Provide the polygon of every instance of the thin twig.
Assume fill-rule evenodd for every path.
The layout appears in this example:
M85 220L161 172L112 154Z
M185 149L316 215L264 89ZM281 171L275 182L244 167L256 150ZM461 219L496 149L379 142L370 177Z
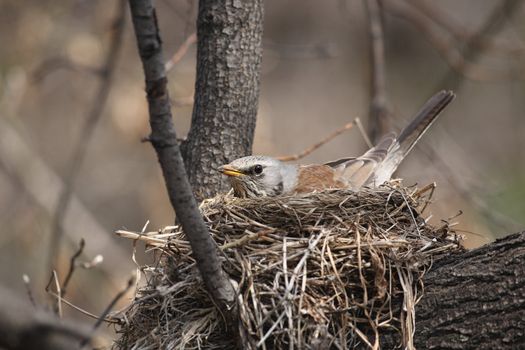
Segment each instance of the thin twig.
M125 20L125 7L128 0L119 0L116 15L112 25L112 35L107 54L103 67L98 89L91 104L91 108L87 116L81 129L81 133L75 146L68 165L68 169L64 181L64 187L60 195L56 209L52 220L51 229L50 249L48 259L48 266L53 266L59 257L61 241L64 234L62 224L74 191L74 185L87 151L88 145L94 133L95 128L102 115L112 86L114 74L119 52L122 45Z
M435 182L434 182L425 186L417 191L414 195L417 198L421 197L422 195L430 190L430 194L427 197L421 210L420 209L420 214L423 214L429 203L430 203L433 196L435 190L437 186Z
M392 14L405 19L413 25L422 33L423 33L453 70L455 76L459 75L474 81L497 81L521 78L525 75L522 70L517 75L515 70L491 67L481 64L475 62L477 54L473 56L471 53L477 51L473 49L475 43L485 37L485 35L473 35L470 41L466 43L467 49L463 52L456 46L453 38L439 30L436 24L418 11L413 7L400 0L387 0L385 8ZM516 2L518 0L506 0L504 4L495 11L497 16L488 16L492 19L486 23L494 23L500 20L502 9L507 7L506 3ZM442 83L438 86L446 86L457 91L457 87ZM487 31L482 29L479 33Z
M342 127L336 130L326 137L317 143L309 147L300 153L294 155L282 156L276 158L282 161L293 161L301 159L312 153L314 151L344 132L351 129L355 123L351 122L346 124Z
M57 201L55 194L60 193L64 186L62 179L50 168L36 150L30 147L25 138L10 121L11 118L0 118L0 170L6 174L13 187L17 192L19 197L26 195L34 206L51 217L55 212ZM126 267L129 255L125 248L115 243L95 217L74 193L71 198L71 203L64 219L63 224L71 241L78 241L89 231L90 242L89 253L102 253L106 258L107 263L101 269L103 281L112 285L118 284L121 277L116 271ZM42 264L41 268L46 275L50 270L47 265ZM78 221L72 218L82 218L82 225L78 225ZM6 108L1 108L1 112L5 116Z
M83 314L87 316L96 320L98 320L100 317L80 307L65 299L62 299L62 302L66 305ZM104 320L105 322L110 323L118 324L122 322L121 321L120 319L116 317L106 316ZM53 292L54 291L48 291L48 293L58 299L59 295L58 294Z
M494 36L503 29L508 22L508 17L517 12L516 9L522 4L522 0L503 0L493 9L479 28L472 36L470 40L465 43L465 48L463 55L466 59L472 62L475 61L485 52L478 47L474 44L481 41L488 37ZM438 86L445 87L454 90L459 90L459 87L465 79L465 75L457 74L452 70L446 74L440 82ZM516 77L514 72L510 73L510 78L514 79Z
M262 230L260 231L248 234L234 241L230 242L227 243L221 246L220 247L221 250L229 249L239 247L252 240L258 239L259 238L270 233L275 232L275 230Z
M26 291L29 299L34 308L35 307L37 306L30 284L30 279L28 275L24 274L23 275L23 281L26 288Z
M426 156L429 161L442 171L440 172L448 183L450 184L463 199L472 205L477 211L494 224L495 224L507 230L511 229L508 224L512 224L517 227L521 225L513 219L498 211L488 205L481 199L474 194L467 184L465 184L458 173L448 165L441 155L432 148L428 146L420 145L422 152L421 153Z
M166 72L169 72L186 54L191 46L192 45L197 42L197 35L195 32L188 36L172 56L165 64L165 68Z
M76 261L83 251L85 246L85 241L86 240L82 239L80 241L78 250L74 253L70 259L70 265L68 273L62 285L61 297L64 298L66 294L67 288L74 272L76 267Z
M117 294L108 305L98 318L96 322L93 326L89 339L84 339L86 340L81 341L80 346L81 348L85 346L89 341L100 325L105 321L106 317L111 311L115 305L130 289L134 285L135 277L136 276L132 276L128 281L126 287Z
M372 148L374 145L370 139L359 117L356 117L354 121L357 126L359 131L365 142L369 148Z
M476 32L469 30L460 23L454 20L454 17L444 11L439 7L437 2L416 0L408 0L412 6L416 8L429 19L435 22L445 29L459 42L469 42L472 38L476 36ZM484 37L471 43L472 46L479 50L489 50L496 54L502 54L506 56L511 55L518 55L522 56L525 52L525 43L519 39L515 39L511 41L498 39L493 37Z
M60 285L58 277L56 270L54 270L52 271L53 279L55 282L55 287L58 295L57 302L57 306L56 310L58 314L59 318L62 318L63 313L62 312L62 299L61 294L62 294Z

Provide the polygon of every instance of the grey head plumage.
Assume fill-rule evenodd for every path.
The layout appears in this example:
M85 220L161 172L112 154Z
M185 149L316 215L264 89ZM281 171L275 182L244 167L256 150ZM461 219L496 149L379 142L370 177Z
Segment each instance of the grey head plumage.
M268 156L255 155L253 156L248 156L236 159L228 164L221 166L219 170L228 176L233 188L235 196L240 197L249 197L274 196L291 192L295 185L296 176L298 169L297 165L287 164Z

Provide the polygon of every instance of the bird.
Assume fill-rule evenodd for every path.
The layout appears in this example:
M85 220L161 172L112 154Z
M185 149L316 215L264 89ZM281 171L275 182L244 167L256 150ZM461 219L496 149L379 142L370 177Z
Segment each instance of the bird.
M219 167L218 170L228 177L233 188L234 196L244 198L300 194L331 189L346 189L358 191L364 187L375 188L389 180L400 164L418 141L445 108L455 97L454 92L443 90L432 96L423 106L408 125L397 135L392 132L382 137L377 144L359 157L349 157L321 164L300 165L286 163L269 156L255 155L239 158Z

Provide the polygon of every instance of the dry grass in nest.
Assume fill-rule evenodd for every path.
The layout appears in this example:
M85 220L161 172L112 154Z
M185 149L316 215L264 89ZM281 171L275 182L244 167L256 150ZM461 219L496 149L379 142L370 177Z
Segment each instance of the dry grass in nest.
M322 349L379 348L380 335L388 333L397 337L400 346L411 349L415 324L414 309L423 292L422 276L434 258L461 249L457 236L446 223L438 229L427 224L420 214L431 195L431 185L422 190L401 187L394 183L377 189L358 192L333 190L305 195L252 199L239 199L228 196L219 196L203 203L201 210L223 257L223 267L237 290L241 323L245 335L243 348L278 349ZM221 319L205 291L191 254L191 249L179 226L149 233L117 232L122 236L143 241L162 252L158 265L146 268L147 284L137 291L136 297L125 316L126 322L119 330L121 336L115 347L125 349L220 349L232 348L235 344L225 335Z

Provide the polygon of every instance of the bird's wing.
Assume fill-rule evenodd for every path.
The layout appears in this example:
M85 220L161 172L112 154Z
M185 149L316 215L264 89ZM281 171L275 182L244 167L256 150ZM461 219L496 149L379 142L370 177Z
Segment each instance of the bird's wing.
M361 156L356 158L347 158L327 163L326 164L334 169L336 175L336 179L347 184L347 188L358 189L365 185L374 186L378 186L390 179L393 174L401 162L410 151L419 139L436 119L444 108L456 97L452 91L441 91L428 100L408 125L403 129L398 137L393 133L389 133L382 138L377 145L369 150Z
M358 189L369 182L371 178L388 153L391 148L395 143L396 138L394 133L391 133L384 136L378 144L359 157L355 158L349 158L342 160L326 163L335 169L336 178L340 181L346 183L346 186L353 189Z
M298 193L306 193L331 188L345 188L346 184L338 179L335 168L325 165L303 165L299 167L298 172L297 184L295 190Z

